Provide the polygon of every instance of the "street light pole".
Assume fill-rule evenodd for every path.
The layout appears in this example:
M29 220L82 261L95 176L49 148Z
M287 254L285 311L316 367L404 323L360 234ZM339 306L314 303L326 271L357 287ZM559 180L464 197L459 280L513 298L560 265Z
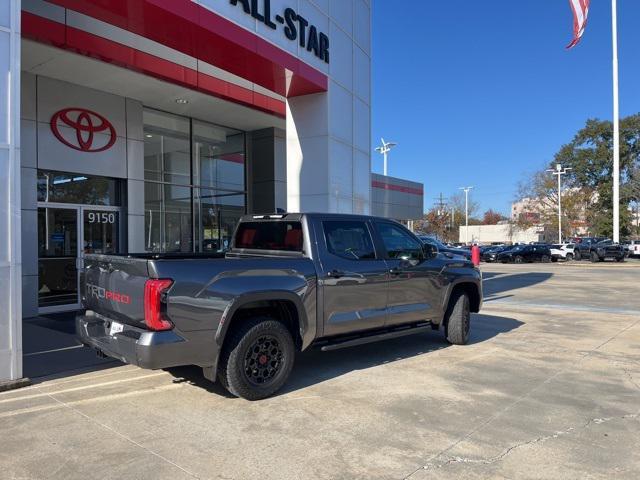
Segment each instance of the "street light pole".
M382 137L380 142L382 142L381 146L374 149L379 153L383 155L383 172L384 176L388 176L388 156L391 149L398 145L394 142L386 142Z
M468 244L468 195L470 190L473 189L473 186L470 186L466 187L461 187L459 188L465 192L465 244Z
M561 176L567 174L572 168L563 168L559 162L556 166L556 169L548 169L547 171L552 173L553 175L557 175L558 179L558 243L562 245L562 215L561 192Z

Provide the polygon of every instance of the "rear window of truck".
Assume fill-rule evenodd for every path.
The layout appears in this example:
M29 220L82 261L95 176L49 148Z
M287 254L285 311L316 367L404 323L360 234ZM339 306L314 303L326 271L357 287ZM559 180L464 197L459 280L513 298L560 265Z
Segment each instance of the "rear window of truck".
M303 243L302 226L300 222L276 221L272 222L244 222L239 225L235 239L235 248L241 249L285 251L302 252L303 248Z

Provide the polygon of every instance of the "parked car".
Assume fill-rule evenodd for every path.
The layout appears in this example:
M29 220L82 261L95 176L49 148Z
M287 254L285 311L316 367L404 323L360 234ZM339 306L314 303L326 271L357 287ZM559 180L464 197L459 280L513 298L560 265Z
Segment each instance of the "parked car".
M626 247L628 254L629 257L633 257L640 256L640 240L630 240L626 242Z
M429 244L437 248L438 252L453 255L458 255L463 257L467 259L467 260L471 260L471 251L461 248L449 247L440 242L436 239L425 235L420 235L419 237L422 242L426 244Z
M627 256L624 248L620 243L615 243L611 240L608 239L591 245L589 253L589 257L592 262L603 262L608 258L616 260L618 262L623 262Z
M596 244L602 241L606 240L606 238L600 237L578 237L573 239L573 243L575 244L574 255L575 260L579 260L588 259L591 257L591 247Z
M541 262L545 263L551 261L551 251L547 245L519 245L498 254L496 261L504 263L514 263L537 262Z
M253 401L270 396L284 385L292 369L296 353L314 346L326 351L442 328L449 343L464 344L469 340L471 312L479 312L482 302L481 272L463 258L438 255L431 244L425 244L402 225L384 218L331 214L282 214L243 217L237 227L229 250L222 259L193 254L85 255L80 287L86 312L76 317L76 328L80 341L111 357L152 370L184 365L201 365L205 377L213 382L217 379L234 395Z
M552 261L556 262L559 260L571 261L574 257L575 244L571 243L566 244L559 244L551 245L550 248Z
M512 248L513 247L507 246L496 246L485 249L481 256L481 260L489 263L497 261L497 256L501 253Z

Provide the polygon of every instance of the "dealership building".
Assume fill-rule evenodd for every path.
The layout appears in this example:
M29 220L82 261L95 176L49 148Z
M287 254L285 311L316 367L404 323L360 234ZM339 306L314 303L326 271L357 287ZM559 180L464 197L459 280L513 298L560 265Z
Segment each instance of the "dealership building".
M422 214L422 185L388 177L371 179L371 1L367 0L5 0L0 3L0 199L0 283L4 293L0 298L0 382L22 378L21 319L79 308L78 271L85 253L170 252L217 252L226 247L240 214L285 211L313 211L368 214L378 213L405 221ZM403 202L420 208L405 209Z

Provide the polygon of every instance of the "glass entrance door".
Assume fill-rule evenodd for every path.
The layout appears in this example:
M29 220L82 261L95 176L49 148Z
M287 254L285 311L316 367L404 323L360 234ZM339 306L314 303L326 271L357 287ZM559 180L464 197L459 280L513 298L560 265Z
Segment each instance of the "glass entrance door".
M38 209L39 277L39 308L42 314L80 308L78 265L84 254L113 254L122 252L122 231L121 227L122 211L117 207L91 206L73 206L41 203Z
M119 227L120 221L120 212L115 210L100 210L84 207L82 208L83 226L83 254L109 254L120 253L120 243L119 239L120 231Z
M76 262L78 255L79 236L78 221L79 208L62 208L40 207L38 211L38 242L39 260L38 264L39 276L39 307L58 307L62 305L75 305L79 304L78 293L78 276Z

